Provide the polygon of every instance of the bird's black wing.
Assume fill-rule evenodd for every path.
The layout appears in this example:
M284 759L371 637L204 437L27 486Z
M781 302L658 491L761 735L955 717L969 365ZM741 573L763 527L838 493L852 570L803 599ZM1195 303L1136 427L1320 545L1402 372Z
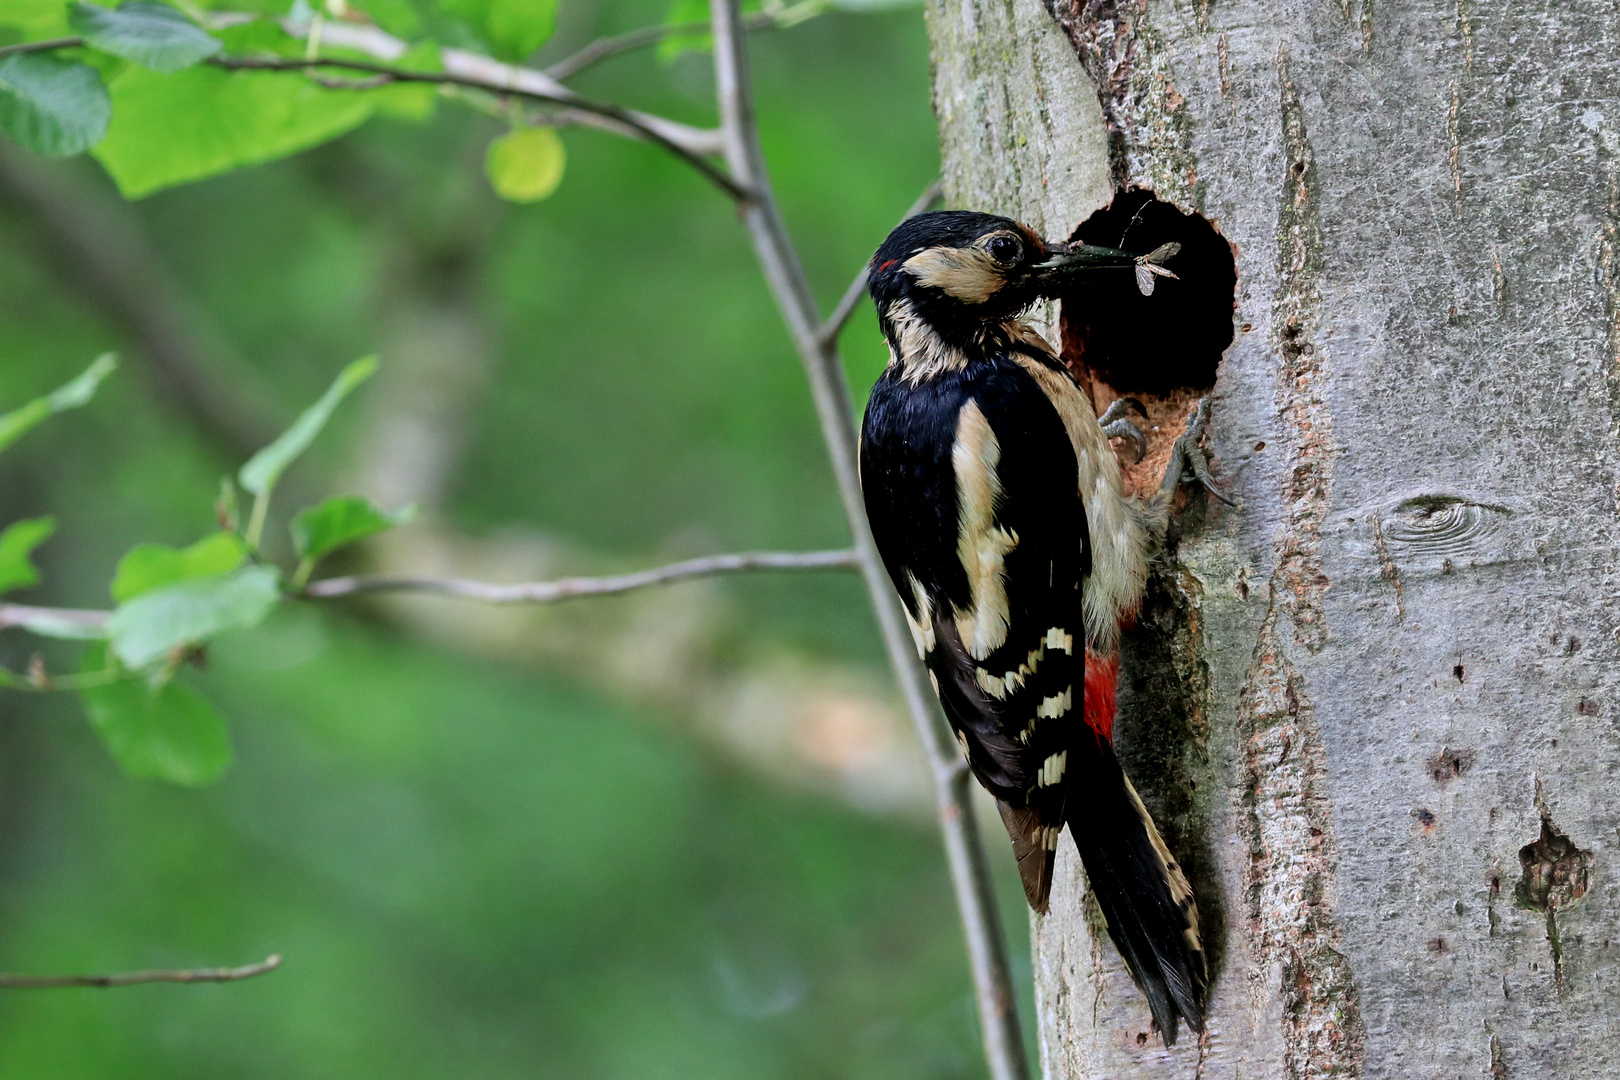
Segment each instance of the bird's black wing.
M974 774L1000 803L1029 901L1036 910L1046 910L1054 851L1064 823L1069 760L1083 702L1084 640L1080 586L1088 561L1086 517L1078 492L1075 452L1056 410L1031 376L1014 362L1001 358L912 384L893 368L875 385L863 428L861 461L863 492L878 548L907 609L921 653Z

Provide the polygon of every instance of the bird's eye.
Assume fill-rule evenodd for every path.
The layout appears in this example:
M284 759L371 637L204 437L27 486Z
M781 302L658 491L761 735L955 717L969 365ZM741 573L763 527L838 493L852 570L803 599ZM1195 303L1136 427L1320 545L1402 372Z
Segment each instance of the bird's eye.
M987 252L996 263L1002 266L1011 266L1015 264L1022 258L1023 250L1023 244L1015 237L1008 234L1000 234L991 238L986 245Z

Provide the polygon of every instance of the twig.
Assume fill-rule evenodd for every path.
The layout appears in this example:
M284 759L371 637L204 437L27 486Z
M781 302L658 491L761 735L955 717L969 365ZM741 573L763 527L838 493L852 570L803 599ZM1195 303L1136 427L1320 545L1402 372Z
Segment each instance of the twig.
M452 578L369 575L329 578L312 583L300 594L311 599L330 599L375 591L412 591L438 593L496 604L527 603L551 603L579 597L609 595L690 578L742 571L825 570L857 567L855 552L846 550L802 552L751 552L704 557L637 572L601 577L573 577L544 582L496 584Z
M710 33L712 23L701 21L686 24L651 26L608 37L599 38L572 54L543 69L552 78L562 82L604 59L657 44L670 37ZM759 12L745 19L744 28L749 31L773 28L784 24L783 11L775 13ZM785 11L822 6L816 0L799 4Z
M283 963L281 954L273 954L261 962L232 968L214 968L155 970L102 974L50 976L36 976L0 973L0 988L33 989L73 987L110 988L149 983L182 983L233 982L253 978L275 970Z
M373 89L388 85L394 81L392 75L378 75L363 79L339 79L316 74L312 74L311 79L323 88L338 90L362 90Z
M836 345L822 334L823 319L774 198L754 116L745 39L737 0L710 0L717 89L727 163L737 180L755 192L755 198L741 207L759 262L805 368L857 556L895 674L934 777L938 807L956 898L964 926L990 1073L994 1080L1025 1080L1028 1073L1005 944L1001 931L987 862L971 805L965 768L927 684L896 595L875 546L864 509L857 470L857 438L850 395Z
M800 552L741 552L702 557L625 574L596 577L573 577L541 582L498 584L455 578L367 575L328 578L312 583L295 595L311 599L335 599L366 592L393 591L429 592L499 604L524 603L551 603L579 597L611 595L692 578L739 572L853 569L859 566L857 554L849 549ZM94 609L49 608L0 603L0 629L54 623L93 632L104 628L112 612Z
M685 24L644 27L615 36L599 38L570 55L544 69L546 74L560 82L599 62L616 55L657 44L669 37L709 32L710 26L706 21Z
M574 113L569 120L653 143L680 157L736 202L747 201L749 193L704 158L721 151L718 133L639 111L580 97L544 71L505 63L475 52L447 48L439 50L443 72L408 71L377 64L312 56L301 60L214 56L208 62L228 70L307 70L324 67L359 71L394 81L456 86L572 107ZM377 28L323 21L318 45L352 48L391 62L408 52L408 45ZM84 45L83 38L67 37L0 47L0 57L11 53L45 51ZM327 88L365 89L371 86L370 80L350 84L325 82ZM283 22L284 29L293 36L308 36L312 29Z
M864 263L821 328L818 340L823 344L835 342L845 326L865 292L869 276L869 265ZM942 183L936 179L923 192L907 211L901 220L906 220L930 209L942 196Z
M355 71L375 76L387 76L398 82L459 86L559 105L605 117L638 133L641 138L663 148L686 162L736 202L747 202L751 196L748 190L698 154L678 144L640 114L616 105L586 99L559 85L556 90L502 84L485 78L451 71L433 72L414 71L371 62L319 57L305 59L217 56L207 59L208 63L227 70L254 71L309 71L322 68ZM511 68L494 61L489 62L500 67Z
M23 627L37 623L56 623L80 627L92 631L103 628L111 613L107 611L90 609L49 608L4 603L0 603L0 628Z
M483 54L452 48L440 48L439 56L444 71L474 80L477 88L496 93L530 90L551 95L574 93L545 72L534 68L503 63ZM326 46L349 48L388 62L398 61L409 49L407 43L374 27L328 21L322 31L322 41ZM718 131L695 127L652 114L627 110L641 124L661 134L675 144L699 156L718 154L721 148ZM637 129L594 114L585 113L591 119L578 121L625 136L639 139L643 137ZM283 20L281 25L292 36L306 36L311 28Z
M86 43L82 37L73 36L30 42L26 42L4 46L0 46L0 58L15 54L45 51L81 46Z

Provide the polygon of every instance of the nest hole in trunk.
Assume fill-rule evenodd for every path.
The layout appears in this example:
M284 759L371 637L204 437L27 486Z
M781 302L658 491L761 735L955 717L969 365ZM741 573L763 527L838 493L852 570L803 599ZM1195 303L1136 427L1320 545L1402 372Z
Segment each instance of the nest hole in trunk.
M1177 278L1157 278L1152 295L1143 296L1130 273L1115 271L1087 276L1062 298L1061 341L1063 359L1090 394L1099 413L1120 396L1134 397L1146 407L1148 418L1131 417L1147 438L1147 455L1135 466L1124 456L1130 483L1139 490L1153 490L1167 462L1170 446L1183 429L1194 403L1214 386L1219 361L1234 339L1233 317L1237 276L1232 247L1209 220L1196 213L1185 213L1143 188L1121 189L1107 206L1095 212L1073 232L1071 240L1143 253L1173 241L1182 249L1165 264Z

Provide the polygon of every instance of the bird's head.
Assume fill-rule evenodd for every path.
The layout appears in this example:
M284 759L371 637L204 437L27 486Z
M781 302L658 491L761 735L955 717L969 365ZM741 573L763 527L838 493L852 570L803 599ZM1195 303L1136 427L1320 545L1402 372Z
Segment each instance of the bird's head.
M1120 271L1141 265L1142 259L1121 250L1046 241L1028 227L1006 217L968 211L939 211L910 217L894 229L879 248L870 264L869 289L887 333L896 317L920 320L938 337L959 348L982 339L986 329L1013 319L1039 299L1055 297L1088 271Z

